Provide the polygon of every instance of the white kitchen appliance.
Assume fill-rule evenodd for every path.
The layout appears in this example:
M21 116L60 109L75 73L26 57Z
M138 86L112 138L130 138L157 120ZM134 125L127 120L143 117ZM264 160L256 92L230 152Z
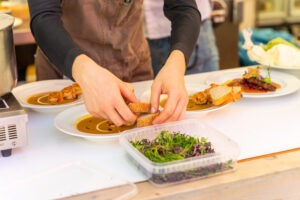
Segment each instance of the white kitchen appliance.
M6 157L11 155L12 149L26 145L27 141L26 132L26 123L28 119L27 115L16 99L11 92L7 94L0 97L0 148L2 156Z
M16 64L15 49L13 39L13 32L12 32L14 20L12 16L5 14L0 14L0 78L0 150L3 157L10 156L13 148L21 147L26 144L26 129L27 115L16 99L10 91L16 86L17 80L17 73Z

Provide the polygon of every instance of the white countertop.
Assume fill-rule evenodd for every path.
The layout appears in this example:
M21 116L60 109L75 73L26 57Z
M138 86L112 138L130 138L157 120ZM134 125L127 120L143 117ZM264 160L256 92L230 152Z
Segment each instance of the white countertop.
M79 138L67 135L59 131L54 127L53 122L55 115L46 115L28 110L29 121L28 122L28 145L22 148L13 150L12 156L6 158L0 157L0 189L7 184L15 182L65 163L77 161L83 161L121 176L132 182L145 180L145 178L129 161L126 156L125 152L117 142L105 143L93 142ZM241 153L239 159L252 157L291 149L300 147L300 125L299 121L300 113L300 90L292 94L280 97L259 99L250 99L246 98L234 103L223 109L203 115L197 117L234 140L241 146ZM200 84L209 73L201 74L186 76L186 83ZM133 83L135 87L137 98L146 90L150 88L152 82L148 82ZM219 71L211 73L223 73ZM59 182L56 186L60 187Z

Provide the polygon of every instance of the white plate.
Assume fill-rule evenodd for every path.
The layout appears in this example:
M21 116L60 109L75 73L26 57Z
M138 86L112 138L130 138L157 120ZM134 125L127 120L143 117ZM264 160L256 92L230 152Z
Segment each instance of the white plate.
M300 85L299 79L292 75L277 71L271 70L271 81L277 83L282 87L273 92L259 93L243 93L243 97L250 98L259 98L276 97L285 95L290 94L298 90ZM231 80L237 78L241 78L244 73L248 69L244 68L238 68L238 69L220 73L212 75L207 77L205 81L206 84L216 83L217 84L221 84L229 80ZM263 69L261 71L262 76L267 76L267 70Z
M293 70L300 70L300 66L294 67L286 66L282 66L272 65L264 63L259 63L264 66L268 66L272 68L278 69Z
M190 116L188 115L202 114L214 111L227 107L230 104L225 104L227 105L217 106L213 106L205 109L192 111L187 111L186 113L186 117ZM211 86L200 84L187 84L186 86L188 94L190 95L198 92L203 91ZM151 92L151 90L146 90L141 96L140 98L141 102L150 102ZM160 101L161 100L167 97L167 95L161 95L160 97ZM161 107L160 109L162 109Z
M82 104L83 100L82 96L77 100L73 102L67 104L46 106L40 105L36 105L30 104L26 102L27 97L34 94L43 92L60 90L66 87L71 85L75 82L70 81L72 80L54 79L56 80L36 81L38 82L28 83L14 88L12 92L22 106L26 108L29 108L35 111L40 112L59 112L67 108L69 108L75 105Z
M54 120L55 126L56 128L66 134L74 136L81 137L88 140L97 141L107 141L118 140L120 133L108 134L93 134L82 132L76 129L75 124L77 119L88 113L84 105L80 105L72 108L70 108L60 113L55 117L55 122Z
M13 28L15 28L23 24L23 20L21 18L17 18L15 17Z

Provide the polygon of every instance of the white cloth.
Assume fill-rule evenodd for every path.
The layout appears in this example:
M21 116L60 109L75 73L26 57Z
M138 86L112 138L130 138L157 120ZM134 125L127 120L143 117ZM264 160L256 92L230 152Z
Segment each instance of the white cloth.
M163 11L163 7L164 1L162 0L144 0L143 10L144 12L144 30L147 38L152 39L157 39L166 37L170 36L171 28L171 23L164 15ZM210 18L211 10L211 6L209 0L196 0L197 5L199 10L200 11L202 20L204 20Z

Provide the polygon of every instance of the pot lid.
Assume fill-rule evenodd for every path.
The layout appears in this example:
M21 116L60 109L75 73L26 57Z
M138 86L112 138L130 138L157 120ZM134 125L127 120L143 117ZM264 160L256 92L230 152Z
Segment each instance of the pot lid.
M3 30L13 25L14 21L14 17L11 16L6 14L0 14L0 30Z

